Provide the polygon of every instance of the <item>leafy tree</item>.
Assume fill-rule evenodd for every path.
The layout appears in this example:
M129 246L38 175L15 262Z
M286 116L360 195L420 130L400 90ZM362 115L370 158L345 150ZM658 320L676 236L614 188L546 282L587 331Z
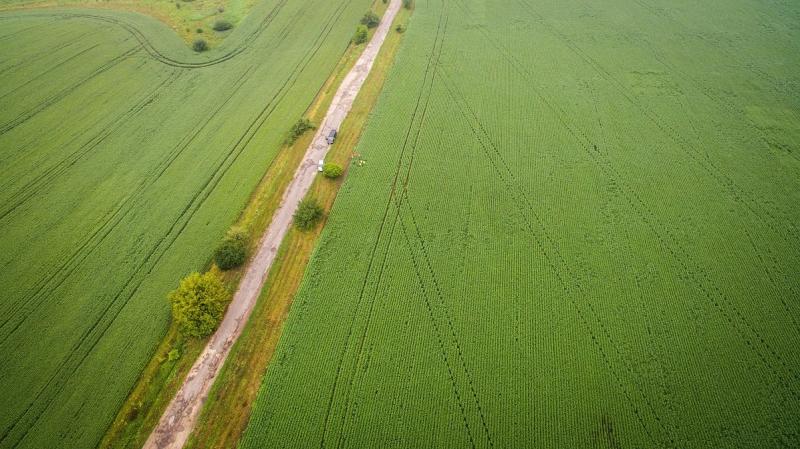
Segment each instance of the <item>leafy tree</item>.
M380 18L377 14L372 11L369 11L361 18L360 23L368 28L374 28L378 26L380 22Z
M289 145L293 144L294 142L308 130L317 128L309 119L305 118L301 118L293 125L287 138L285 142Z
M168 297L172 308L172 315L184 335L192 337L203 337L211 334L218 326L224 315L225 309L229 300L229 295L217 273L212 270L203 274L193 273L181 280L179 287L170 293Z
M197 39L193 42L192 46L193 50L197 52L202 52L207 50L208 46L207 42L203 39Z
M228 30L232 28L233 28L233 24L226 20L222 19L218 20L216 20L212 27L214 31L220 32Z
M314 227L322 217L323 213L323 209L315 199L311 198L307 198L301 201L293 217L295 226L302 231L308 231Z
M323 167L323 175L328 178L333 179L337 178L342 175L343 171L342 167L336 164L330 163L326 163Z
M413 0L402 0L403 6L404 8L409 10L412 9L413 5Z
M361 44L367 41L368 37L368 31L366 25L358 25L356 29L355 35L353 39L355 44Z
M230 231L215 251L214 260L219 268L226 270L237 267L243 264L246 260L247 242L247 234L242 231Z

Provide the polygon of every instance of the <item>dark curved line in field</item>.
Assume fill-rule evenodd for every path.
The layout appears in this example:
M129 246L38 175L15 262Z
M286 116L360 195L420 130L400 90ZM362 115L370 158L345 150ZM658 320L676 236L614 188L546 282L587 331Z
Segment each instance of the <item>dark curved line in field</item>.
M28 419L30 424L17 439L17 443L24 439L55 399L55 397L76 370L90 354L130 299L146 279L143 275L115 311L111 309L136 278L136 274L145 269L150 272L181 234L194 216L255 136L265 121L269 118L319 50L332 29L335 22L341 16L349 0L335 10L311 47L304 57L300 59L284 82L267 104L250 124L209 178L181 212L178 218L155 246L153 251L137 268L133 275L104 310L92 326L76 344L47 383L39 392L37 397L17 419L0 437L0 443L7 440L11 433L25 417L31 413L31 409L46 390L55 391L38 411L32 411L36 416ZM81 355L78 351L86 340L98 326L102 327L90 343L89 350ZM75 366L65 377L62 373L68 368ZM147 266L155 254L155 260ZM103 321L110 313L110 319ZM81 358L74 363L76 357Z
M65 11L48 13L36 13L26 14L26 17L52 17L64 19L72 18L94 20L109 23L120 27L129 32L150 57L164 64L172 67L194 69L212 66L231 59L247 50L252 42L262 34L269 26L288 0L281 0L264 18L256 29L246 35L238 45L219 57L211 60L199 62L180 61L169 56L158 50L150 41L145 34L134 25L123 19L96 14L77 12L69 12Z

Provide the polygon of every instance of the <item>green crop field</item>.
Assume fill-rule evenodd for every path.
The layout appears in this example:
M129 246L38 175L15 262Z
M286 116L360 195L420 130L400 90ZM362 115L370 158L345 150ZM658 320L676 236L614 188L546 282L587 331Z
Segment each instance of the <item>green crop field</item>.
M0 448L95 448L167 328L170 316L166 295L184 274L202 267L277 152L291 125L301 116L349 44L354 27L370 3L363 0L263 0L220 47L197 56L165 25L135 13L60 9L0 13L0 305Z
M262 387L241 447L461 448L763 448L800 447L800 6L797 2L762 0L661 1L651 0L417 0L404 43L357 149L361 161L351 165L292 309Z
M194 38L202 38L214 45L233 33L228 30L217 32L213 30L214 23L219 20L225 20L236 27L247 15L257 0L0 0L0 12L5 11L35 8L45 8L57 6L89 8L83 11L94 14L93 10L102 9L133 11L158 19L169 26L190 44Z

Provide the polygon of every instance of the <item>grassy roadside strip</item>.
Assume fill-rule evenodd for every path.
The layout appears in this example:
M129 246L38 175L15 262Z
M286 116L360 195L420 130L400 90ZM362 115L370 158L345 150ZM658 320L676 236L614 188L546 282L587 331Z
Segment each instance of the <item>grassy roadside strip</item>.
M185 338L178 331L176 325L172 323L142 374L99 444L98 448L123 448L140 449L180 386L209 338L199 339ZM259 238L263 234L280 202L284 192L301 161L315 132L307 132L293 143L281 149L266 171L234 226L245 229L251 237L249 244L249 255L254 254ZM351 44L305 114L314 123L319 125L341 81L355 63L365 45L355 46ZM246 267L245 265L237 269L221 272L226 285L231 292L235 291ZM372 9L381 14L387 7L378 0ZM278 258L274 264L279 265L282 259ZM211 269L212 262L203 268Z
M249 420L251 408L281 334L282 327L302 278L313 249L322 230L324 222L305 234L292 227L281 245L260 297L244 330L231 352L210 392L197 424L184 449L235 448ZM377 100L402 39L402 34L393 30L398 24L406 25L410 11L401 9L365 83L358 95L351 111L340 128L336 143L329 152L326 160L347 167L354 155L353 150L360 137L370 112ZM343 179L329 180L320 176L315 180L308 195L317 199L326 211L330 211Z

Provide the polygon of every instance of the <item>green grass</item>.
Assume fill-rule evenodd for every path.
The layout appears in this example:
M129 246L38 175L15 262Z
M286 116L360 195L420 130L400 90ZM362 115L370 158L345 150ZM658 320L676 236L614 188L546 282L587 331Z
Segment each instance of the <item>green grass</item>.
M0 304L0 392L4 399L0 414L0 448L95 448L167 330L170 311L165 296L185 274L205 266L216 244L239 215L253 189L277 153L292 123L300 117L337 63L367 2L266 1L255 6L253 12L218 49L196 56L164 26L146 17L125 12L65 10L2 13L0 36L0 102L0 186L0 288L4 292Z
M31 9L44 10L57 7L74 7L138 12L152 17L171 27L183 40L190 44L195 38L203 38L213 46L218 45L225 37L232 35L230 31L216 32L211 28L216 20L224 19L236 26L245 18L256 2L255 0L70 0L0 0L0 10L21 10ZM203 30L199 34L198 29Z
M648 0L475 2L436 0L419 2L382 95L357 148L362 164L351 165L293 304L240 447L585 447L774 448L798 446L800 339L800 105L795 94L800 83L800 30L795 25L800 9L794 4L743 0L657 3Z

